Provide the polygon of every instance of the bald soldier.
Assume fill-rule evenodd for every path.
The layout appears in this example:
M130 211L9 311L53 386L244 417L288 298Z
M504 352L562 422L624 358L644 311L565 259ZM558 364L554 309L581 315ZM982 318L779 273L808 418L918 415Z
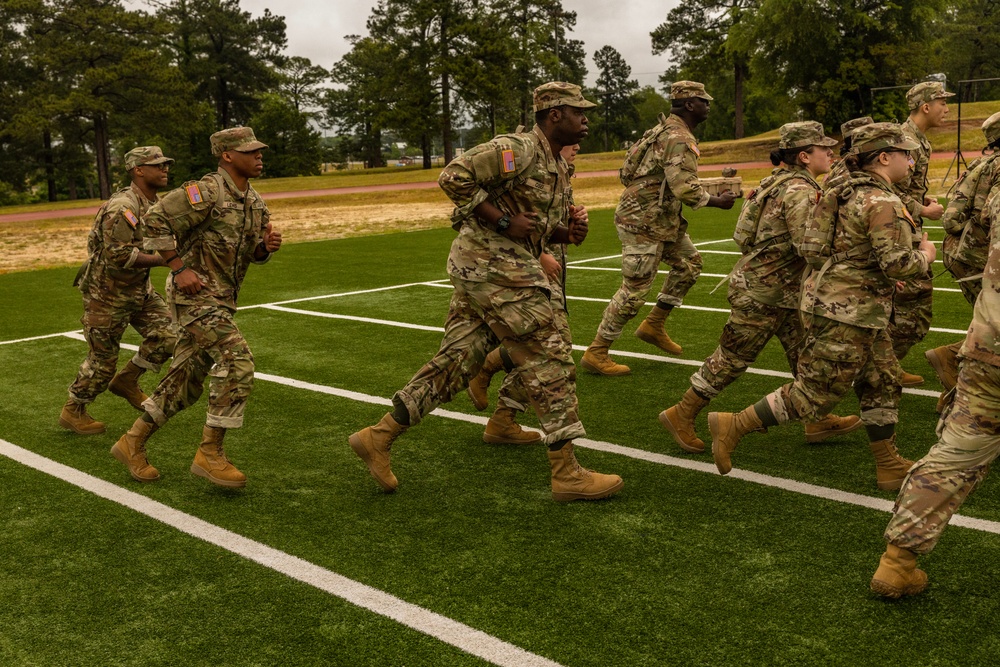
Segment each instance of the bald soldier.
M84 313L82 321L89 352L69 390L69 397L61 412L58 424L80 435L105 433L106 425L88 415L86 406L107 389L126 400L139 411L146 397L138 383L138 378L148 370L159 371L162 364L170 358L177 337L175 328L164 300L153 288L149 279L150 267L164 265L159 255L142 252L142 222L150 205L156 201L158 191L167 185L169 169L174 160L164 156L158 146L140 146L125 153L124 164L131 182L129 186L113 194L98 212L88 239L89 257L74 282L83 294ZM115 374L122 336L129 324L143 337L139 349L122 370Z
M395 492L399 482L391 469L390 450L398 437L467 386L480 371L487 353L501 344L506 369L516 368L527 398L539 418L550 464L552 498L558 501L591 500L608 497L621 490L622 478L581 468L575 456L573 440L586 434L578 413L574 362L551 299L552 286L540 259L545 247L554 243L582 243L588 233L586 208L568 205L569 169L560 152L566 146L578 143L588 135L586 109L597 106L584 98L579 86L563 82L549 82L534 90L535 125L530 132L499 136L464 153L447 165L438 182L455 205L452 220L458 234L452 244L447 265L454 289L440 349L392 399L393 409L378 422L349 436L349 444L384 491Z
M178 412L194 404L203 393L205 380L209 381L208 410L201 443L189 470L219 486L238 488L246 485L246 476L229 461L222 445L227 429L242 427L245 407L253 385L254 365L251 350L234 320L239 292L250 263L263 264L281 247L281 234L272 228L265 203L249 183L250 178L259 176L263 168L261 149L268 147L256 139L251 128L240 127L220 131L210 136L212 154L219 159L218 170L168 193L149 212L146 222L145 249L158 251L171 272L167 282L166 296L180 328L173 364L150 398L142 404L145 412L113 446L111 454L126 466L134 480L145 482L159 480L159 473L148 461L145 444L151 435Z
M918 143L918 147L909 153L914 162L910 174L893 187L917 225L915 239L919 239L922 231L922 218L940 220L944 212L942 205L929 195L928 173L931 145L925 133L930 129L942 126L948 113L947 99L955 94L946 92L942 83L930 81L916 84L905 95L911 113L901 127L908 140ZM932 317L932 275L929 267L927 272L904 280L894 295L892 320L888 330L897 359L902 362L911 348L923 339L929 330ZM902 386L916 386L923 383L922 376L903 372Z
M709 116L712 98L701 83L679 80L671 86L671 111L669 119L661 114L658 126L650 129L627 155L620 177L625 188L615 212L615 222L622 245L622 284L605 310L596 335L581 361L582 367L593 373L613 376L629 374L629 367L615 362L609 357L609 349L621 335L625 324L635 317L645 303L661 262L671 267L655 305L636 331L637 338L673 355L680 355L683 349L671 339L665 330L665 320L674 307L679 306L700 275L703 260L687 233L688 221L681 215L684 204L694 210L706 206L731 209L737 195L728 191L713 197L702 187L697 174L699 151L693 130Z

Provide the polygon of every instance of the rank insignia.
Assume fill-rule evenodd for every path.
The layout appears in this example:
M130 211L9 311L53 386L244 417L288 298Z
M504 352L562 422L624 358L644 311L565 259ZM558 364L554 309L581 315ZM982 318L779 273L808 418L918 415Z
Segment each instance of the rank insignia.
M185 192L189 200L192 205L200 203L203 201L203 196L197 183L185 187Z
M136 215L130 210L126 208L123 211L123 216L133 229L140 223Z
M696 143L690 143L688 144L687 144L690 149L696 156L700 157L700 151Z
M502 150L501 159L501 163L503 173L506 174L512 173L516 171L516 163L514 155L514 151L510 149Z

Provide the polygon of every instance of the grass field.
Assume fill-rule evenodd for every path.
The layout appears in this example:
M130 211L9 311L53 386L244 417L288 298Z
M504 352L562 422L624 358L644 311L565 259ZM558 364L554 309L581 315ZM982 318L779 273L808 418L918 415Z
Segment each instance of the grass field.
M109 424L106 435L76 437L55 425L65 392L87 348L79 336L80 299L69 268L0 275L0 454L0 505L3 509L0 569L0 664L5 665L521 665L992 665L1000 648L994 625L1000 609L994 553L1000 551L1000 496L989 478L962 509L964 526L949 527L937 551L922 560L932 582L925 595L892 604L868 592L893 495L875 490L874 469L863 431L820 445L806 445L798 424L747 437L733 457L736 468L728 478L716 474L709 455L683 455L655 418L684 392L690 372L713 350L726 317L724 290L709 292L736 260L731 234L736 211L691 213L691 235L704 252L705 274L667 324L684 357L670 359L634 338L635 319L615 349L634 373L622 379L579 374L580 410L589 435L577 451L582 465L624 476L625 490L606 502L561 504L551 501L545 448L490 446L480 440L485 419L463 395L404 435L392 449L400 491L384 496L347 445L348 434L379 419L391 395L437 350L450 294L444 266L453 231L444 229L287 245L268 265L251 268L237 318L255 354L258 374L243 429L229 433L226 450L250 480L243 492L224 491L188 474L204 417L205 401L173 418L150 442L150 457L164 478L153 485L137 485L107 451L138 414L119 398L102 394L90 412ZM586 346L620 277L611 211L592 211L591 235L582 247L571 249L567 292L575 343ZM972 312L949 277L937 279L934 330L903 366L932 379L921 351L959 338ZM936 380L904 394L898 444L903 454L917 459L934 443ZM777 342L770 343L755 368L712 403L715 409L741 409L783 382L787 369ZM853 395L838 407L839 415L858 410ZM933 240L944 233L930 222ZM707 438L704 412L698 430Z

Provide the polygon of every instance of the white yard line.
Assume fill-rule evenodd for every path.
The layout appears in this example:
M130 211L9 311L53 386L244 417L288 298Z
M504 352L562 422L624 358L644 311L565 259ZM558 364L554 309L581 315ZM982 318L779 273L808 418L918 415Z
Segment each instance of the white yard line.
M0 454L27 466L160 522L177 530L340 598L354 605L390 619L496 665L507 667L535 666L542 667L559 667L559 664L471 627L287 553L220 527L139 494L59 463L0 439Z
M62 337L74 333L78 333L82 330L74 330L76 331L65 332L43 335L12 340L0 341L0 345L7 345L27 342L40 340L57 337Z

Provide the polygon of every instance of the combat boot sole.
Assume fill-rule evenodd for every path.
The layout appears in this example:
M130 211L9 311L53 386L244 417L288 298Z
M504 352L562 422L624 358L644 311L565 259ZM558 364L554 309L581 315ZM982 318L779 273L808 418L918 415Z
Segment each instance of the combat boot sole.
M913 571L913 581L908 582L905 586L900 587L882 579L878 579L878 571L870 583L870 589L879 595L893 599L898 599L902 597L916 595L924 591L928 585L928 578L925 572L919 569Z
M704 442L700 448L694 445L689 444L683 440L679 431L674 425L668 414L670 409L662 411L659 415L658 418L662 426L669 432L676 443L680 448L689 453L700 454L705 452Z
M360 437L358 432L349 436L349 443L352 449L356 454L365 464L368 469L370 474L383 489L387 492L394 492L398 486L398 481L390 470L391 479L383 479L376 471L373 465L373 460L371 454L365 444Z
M569 502L577 500L597 500L609 497L619 492L623 487L624 481L621 478L617 483L610 487L590 493L580 492L560 492L552 491L552 499L557 502Z
M79 435L91 435L102 434L106 432L106 424L102 422L93 422L97 425L86 428L80 428L64 418L60 416L59 423L60 426Z
M496 435L484 432L482 439L485 443L491 444L508 445L534 445L540 443L542 439L540 434L530 431L521 431L528 436L534 436L529 438L521 438L517 439L500 435Z
M581 366L587 371L593 374L612 377L628 375L631 373L630 367L612 362L613 366L616 370L606 370L588 359L586 353L581 360ZM625 369L623 370L617 370L618 369Z
M207 470L193 463L190 468L190 472L196 476L206 479L212 483L219 486L229 488L245 488L247 481L245 478L241 480L231 480L215 477L210 470Z

